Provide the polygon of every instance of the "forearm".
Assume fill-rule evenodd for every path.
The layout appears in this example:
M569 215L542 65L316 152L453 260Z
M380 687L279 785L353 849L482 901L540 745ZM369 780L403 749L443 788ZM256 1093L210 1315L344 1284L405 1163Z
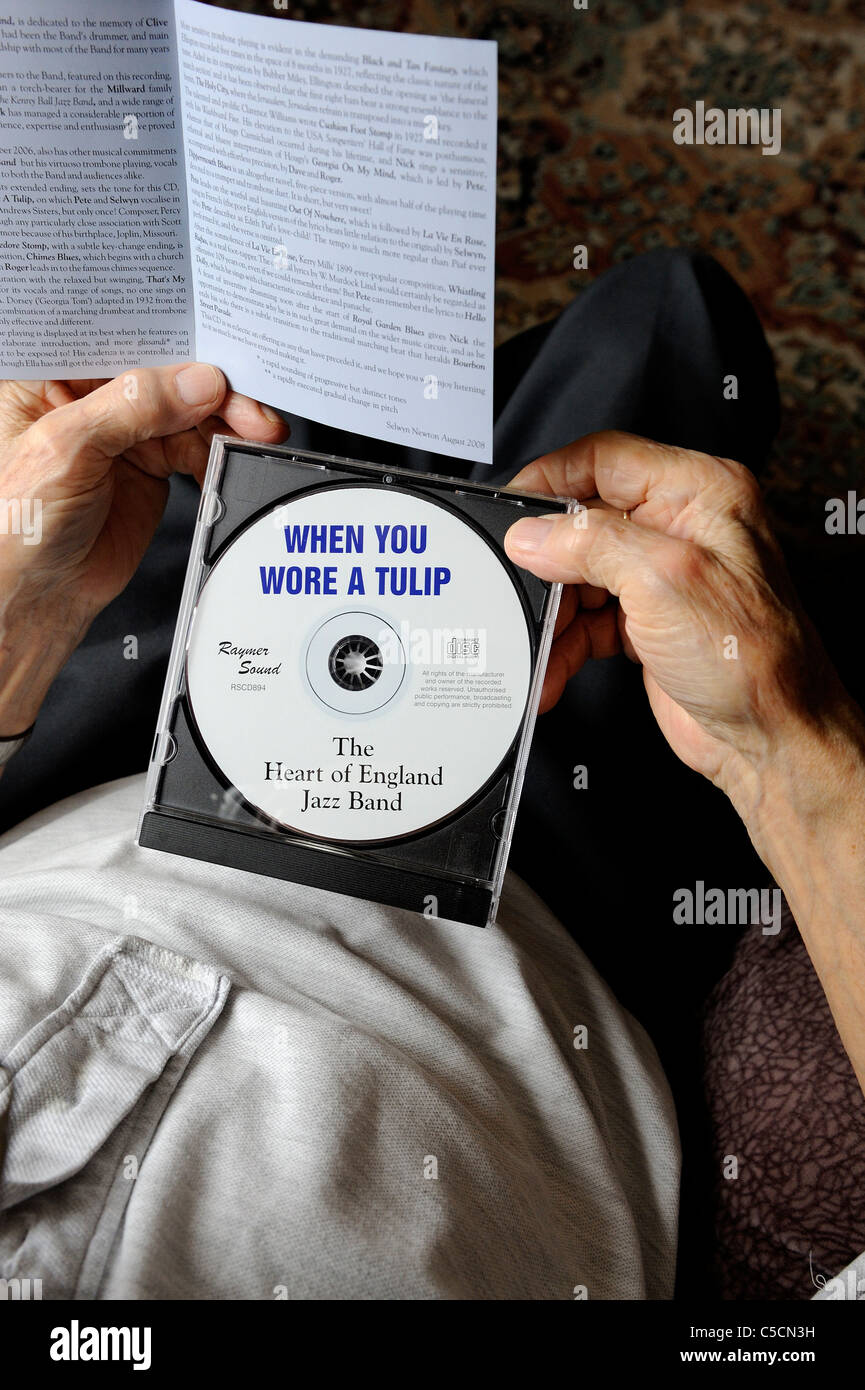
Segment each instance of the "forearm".
M801 722L796 730L778 744L762 769L751 770L731 794L761 857L784 892L823 987L841 1037L861 1086L865 1092L865 716L841 693L826 716Z

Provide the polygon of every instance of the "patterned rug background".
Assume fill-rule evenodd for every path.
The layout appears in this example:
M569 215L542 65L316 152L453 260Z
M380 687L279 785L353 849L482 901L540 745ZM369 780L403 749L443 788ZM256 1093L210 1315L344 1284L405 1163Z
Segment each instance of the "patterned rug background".
M822 533L823 501L865 482L865 0L775 0L714 4L701 0L588 0L589 10L574 10L572 0L524 0L518 5L496 5L490 0L381 0L353 5L344 0L289 1L288 17L357 26L495 39L500 44L497 341L554 315L605 268L647 249L674 245L707 249L739 280L761 317L775 355L785 412L768 482L775 518L795 530ZM672 142L672 111L701 99L711 106L782 107L782 153L764 158L755 147L679 147ZM227 7L274 14L266 0L219 0ZM589 246L589 270L574 272L571 247L581 241Z

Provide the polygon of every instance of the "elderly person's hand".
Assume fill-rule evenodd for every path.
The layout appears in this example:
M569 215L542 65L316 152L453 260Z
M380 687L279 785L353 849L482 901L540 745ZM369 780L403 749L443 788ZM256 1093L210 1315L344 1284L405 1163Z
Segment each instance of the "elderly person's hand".
M784 890L818 972L859 1079L865 1086L865 727L861 713L844 690L796 597L753 477L739 464L612 432L587 437L526 467L511 486L577 498L588 505L574 515L518 521L506 535L510 558L542 578L568 584L547 678L543 707L556 702L566 681L588 658L623 650L642 665L646 690L659 726L678 757L726 791L744 821L758 852Z
M757 481L742 465L610 431L588 437L527 467L512 484L516 487L585 499L588 509L551 521L524 520L511 527L505 543L512 558L544 579L562 580L569 585L547 675L545 707L557 700L566 681L589 656L607 656L620 649L642 664L647 695L663 733L681 760L723 786L733 785L747 763L764 763L793 724L816 714L838 695L837 680L818 639L793 592L778 545L770 530Z
M230 390L222 373L211 365L193 363L130 371L110 381L5 381L0 384L0 505L8 514L0 517L0 734L6 738L29 728L52 681L99 611L125 587L143 556L163 512L171 473L182 472L203 479L212 435L219 432L275 443L285 438L288 430L277 414ZM29 535L13 524L21 514L30 519Z

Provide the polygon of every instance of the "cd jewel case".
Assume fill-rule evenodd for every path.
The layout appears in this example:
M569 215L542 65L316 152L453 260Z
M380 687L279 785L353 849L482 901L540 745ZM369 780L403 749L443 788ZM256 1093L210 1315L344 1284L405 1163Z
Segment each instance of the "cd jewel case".
M573 502L220 436L213 441L156 733L138 839L141 845L404 908L435 917L483 926L494 920L562 586L546 584L509 563L501 543L508 527L522 516L568 511Z

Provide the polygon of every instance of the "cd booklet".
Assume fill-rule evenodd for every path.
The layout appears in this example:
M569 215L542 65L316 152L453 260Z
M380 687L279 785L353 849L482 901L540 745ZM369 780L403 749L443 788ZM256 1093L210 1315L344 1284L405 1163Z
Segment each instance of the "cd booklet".
M561 591L512 565L502 548L505 531L521 516L573 510L575 503L445 477L217 436L213 441L153 749L138 839L141 845L470 924L487 925L495 916Z

